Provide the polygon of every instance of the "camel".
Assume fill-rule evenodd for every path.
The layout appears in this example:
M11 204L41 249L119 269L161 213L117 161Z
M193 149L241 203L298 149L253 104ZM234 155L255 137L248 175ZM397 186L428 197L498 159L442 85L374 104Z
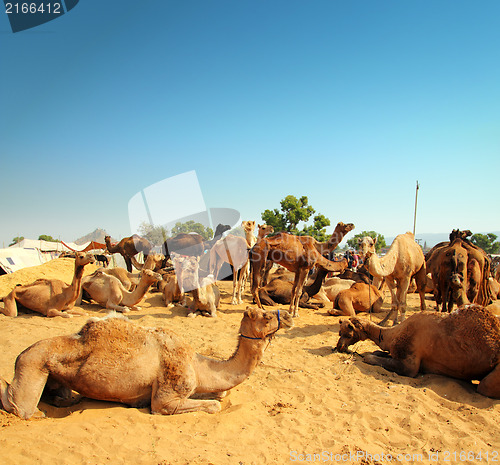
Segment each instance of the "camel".
M139 263L135 258L136 257L131 257L131 260L134 267L139 270L148 269L157 272L166 266L166 259L164 255L159 253L150 253L145 259L143 264Z
M328 311L329 314L335 316L355 316L357 312L367 312L380 313L383 302L383 295L373 284L359 283L355 283L348 289L342 290L338 293L334 303L333 308Z
M393 315L393 325L398 324L398 315L402 315L400 321L404 321L406 310L406 295L412 278L415 278L420 298L420 309L425 311L425 288L426 278L425 259L421 247L414 241L414 235L410 232L396 236L387 254L380 259L375 252L376 239L366 235L360 242L359 250L365 265L370 274L375 277L384 278L391 292L392 302L391 311L381 323L383 326Z
M248 252L257 241L253 233L255 226L255 221L243 221L242 226L245 232L245 238L230 234L216 242L210 251L210 272L217 280L220 269L224 263L229 263L233 269L233 293L231 303L233 305L242 304L241 294L243 290L249 270L249 256Z
M96 271L99 271L119 279L122 284L127 291L132 291L136 287L139 282L141 274L140 273L130 273L125 269L121 267L116 267L114 268L100 268Z
M123 312L127 312L131 310L140 310L137 304L141 301L152 284L162 279L161 275L150 270L145 270L141 271L141 277L137 286L132 292L127 291L120 281L120 280L97 269L97 271L91 275L85 277L82 282L83 296L79 299L93 300L103 307L107 309Z
M468 274L467 269L468 255L467 251L463 246L463 241L460 239L455 239L451 244L443 246L436 250L428 260L426 265L431 273L434 286L434 295L436 303L436 308L438 312L442 303L442 311L446 311L450 312L455 304L459 306L469 303L467 295L468 283Z
M124 238L116 244L112 245L110 236L105 236L105 241L108 252L112 254L119 253L124 258L128 272L132 272L132 262L131 258L141 252L144 254L144 260L146 260L152 247L151 243L146 239L135 234L131 236Z
M432 263L440 253L455 241L460 239L462 247L467 250L468 260L474 259L478 262L481 272L479 284L476 295L474 297L475 286L469 295L474 296L472 302L481 305L488 305L492 299L489 290L488 281L491 271L491 261L487 254L480 248L472 243L467 238L473 234L470 230L462 231L455 229L450 234L450 241L440 243L433 247L426 255L426 263ZM475 273L472 269L469 273ZM478 277L476 270L476 277Z
M181 306L185 306L186 302L186 295L181 290L178 283L177 274L175 272L171 273L163 274L163 280L158 282L160 292L162 293L163 299L167 307L172 306L176 302L180 302Z
M2 299L4 303L4 309L0 308L0 312L8 316L15 317L18 315L17 303L31 310L42 314L48 317L62 316L68 318L74 315L86 315L86 313L73 308L80 292L84 268L87 264L96 262L93 255L77 252L75 255L75 269L72 283L69 285L62 281L57 279L39 279L30 284L19 286L13 289L7 296Z
M201 235L196 233L180 233L175 236L164 241L162 248L164 254L167 260L171 258L171 252L174 252L180 255L193 256L202 256L205 250L211 249L216 242L220 239L223 233L231 228L227 225L218 224L213 238L206 242Z
M498 300L500 297L500 283L496 280L490 276L489 281L490 293L492 297L494 300Z
M289 310L293 317L298 317L298 308L304 284L308 274L313 266L318 266L329 271L341 271L347 268L347 259L340 262L333 262L324 257L323 254L331 252L337 247L347 233L355 228L353 224L346 224L339 222L329 240L324 243L320 242L309 236L296 236L286 233L280 233L275 236L262 238L251 250L250 257L253 269L252 284L252 295L259 308L263 307L258 293L262 282L262 273L267 260L281 265L295 273L295 277Z
M10 385L0 377L0 399L4 409L24 419L29 419L35 414L43 416L37 406L46 385L61 397L68 397L71 390L92 399L124 403L132 407L150 406L152 414L177 414L199 411L214 413L221 411L220 399L231 389L246 380L259 363L270 340L280 328L292 328L294 322L286 311L266 311L248 307L241 321L238 344L235 353L226 361L216 360L196 353L193 348L174 333L164 328L144 328L123 317L94 318L87 322L78 333L41 340L25 350L17 357L14 377ZM211 396L219 400L194 398Z
M103 254L94 254L95 261L105 268L109 265L109 260L107 256Z
M464 380L480 380L476 392L489 397L500 398L500 322L492 313L482 306L474 304L467 304L450 313L422 312L414 314L398 326L386 328L366 320L355 317L340 322L339 340L336 349L343 352L351 345L359 341L370 339L386 353L378 351L364 357L363 361L372 365L377 365L403 376L415 377L420 372L437 374Z
M204 315L216 317L216 311L220 302L220 291L215 284L212 274L199 280L199 257L182 256L172 253L172 258L174 262L178 284L180 292L189 292L193 298L188 316Z

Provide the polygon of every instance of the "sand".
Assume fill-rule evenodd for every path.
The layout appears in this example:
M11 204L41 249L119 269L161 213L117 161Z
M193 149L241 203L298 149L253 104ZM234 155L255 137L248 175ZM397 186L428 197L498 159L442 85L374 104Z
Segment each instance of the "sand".
M499 461L500 439L498 424L500 401L484 397L476 393L474 384L435 375L420 375L416 378L406 378L363 363L360 355L377 347L367 340L356 345L352 354L332 353L338 337L338 318L329 316L325 310L302 309L293 329L280 331L265 353L263 360L249 378L231 391L223 401L221 413L213 415L199 412L172 416L151 415L148 409L129 408L120 404L85 399L72 407L57 408L41 402L39 406L47 418L25 421L0 409L0 461L1 465L44 464L201 464L368 463L419 463L471 463L481 457L481 463ZM217 318L185 318L186 310L180 307L166 309L158 293L148 293L141 311L128 313L130 319L140 325L164 327L177 332L201 354L227 359L234 352L242 312L251 300L247 286L244 305L230 306L231 282L221 282L222 303ZM8 382L13 378L15 358L24 349L40 339L77 332L87 317L49 318L26 312L13 319L0 314L0 373ZM69 259L59 259L0 278L0 296L5 295L17 283L28 283L41 276L72 281L73 262ZM91 317L107 313L95 305L81 305ZM418 296L409 295L409 314L418 311ZM390 298L387 293L383 309L387 311ZM377 322L385 312L371 317Z

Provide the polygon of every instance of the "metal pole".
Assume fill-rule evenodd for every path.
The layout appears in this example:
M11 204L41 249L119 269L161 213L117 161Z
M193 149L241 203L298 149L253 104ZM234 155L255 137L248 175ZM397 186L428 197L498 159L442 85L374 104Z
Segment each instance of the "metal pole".
M413 234L415 237L416 225L417 205L417 200L418 196L419 184L417 179L416 186L415 204L414 215L414 221L413 230Z

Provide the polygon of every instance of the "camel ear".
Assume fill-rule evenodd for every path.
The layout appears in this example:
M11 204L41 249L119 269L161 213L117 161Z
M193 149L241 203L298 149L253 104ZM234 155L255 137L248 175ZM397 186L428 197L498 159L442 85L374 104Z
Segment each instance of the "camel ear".
M254 320L258 317L258 313L256 308L248 306L245 312L245 315L249 317L250 319Z
M362 324L361 323L358 318L353 317L351 318L350 319L351 323L357 328L362 330L363 328Z
M378 239L378 236L375 236L374 241L373 239L374 244L376 244Z

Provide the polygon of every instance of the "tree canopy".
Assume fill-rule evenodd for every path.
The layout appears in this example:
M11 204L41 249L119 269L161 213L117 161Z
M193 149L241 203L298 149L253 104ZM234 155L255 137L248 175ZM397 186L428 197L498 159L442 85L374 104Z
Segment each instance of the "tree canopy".
M165 240L180 233L187 233L194 232L200 234L204 240L210 240L213 236L213 230L210 228L204 226L200 223L191 220L185 223L177 222L170 232L169 234L168 229L163 226L155 226L145 222L141 223L138 229L139 234L150 241L155 247L163 244Z
M366 236L370 236L374 239L378 239L375 245L376 252L379 252L382 248L386 247L386 244L384 236L374 231L363 231L357 234L353 237L347 241L348 246L354 249L358 249L359 240Z
M308 202L307 196L303 196L298 199L292 195L287 195L280 203L281 210L276 208L272 210L266 209L261 215L262 220L267 224L273 226L275 233L282 232L286 232L297 235L309 235L320 241L327 241L326 227L330 225L330 220L322 214L319 213L315 215L315 210ZM299 223L306 223L312 219L313 225L302 225L302 229L299 229Z
M498 236L492 233L484 234L478 234L471 235L471 242L475 245L483 249L486 253L491 254L498 254L500 251L500 242L495 242Z
M52 236L43 234L45 235L40 235L38 238L38 240L42 240L50 242L58 242L58 240L53 238Z
M12 240L11 244L8 245L11 246L23 241L24 240L24 236L19 236L21 237L14 237Z

